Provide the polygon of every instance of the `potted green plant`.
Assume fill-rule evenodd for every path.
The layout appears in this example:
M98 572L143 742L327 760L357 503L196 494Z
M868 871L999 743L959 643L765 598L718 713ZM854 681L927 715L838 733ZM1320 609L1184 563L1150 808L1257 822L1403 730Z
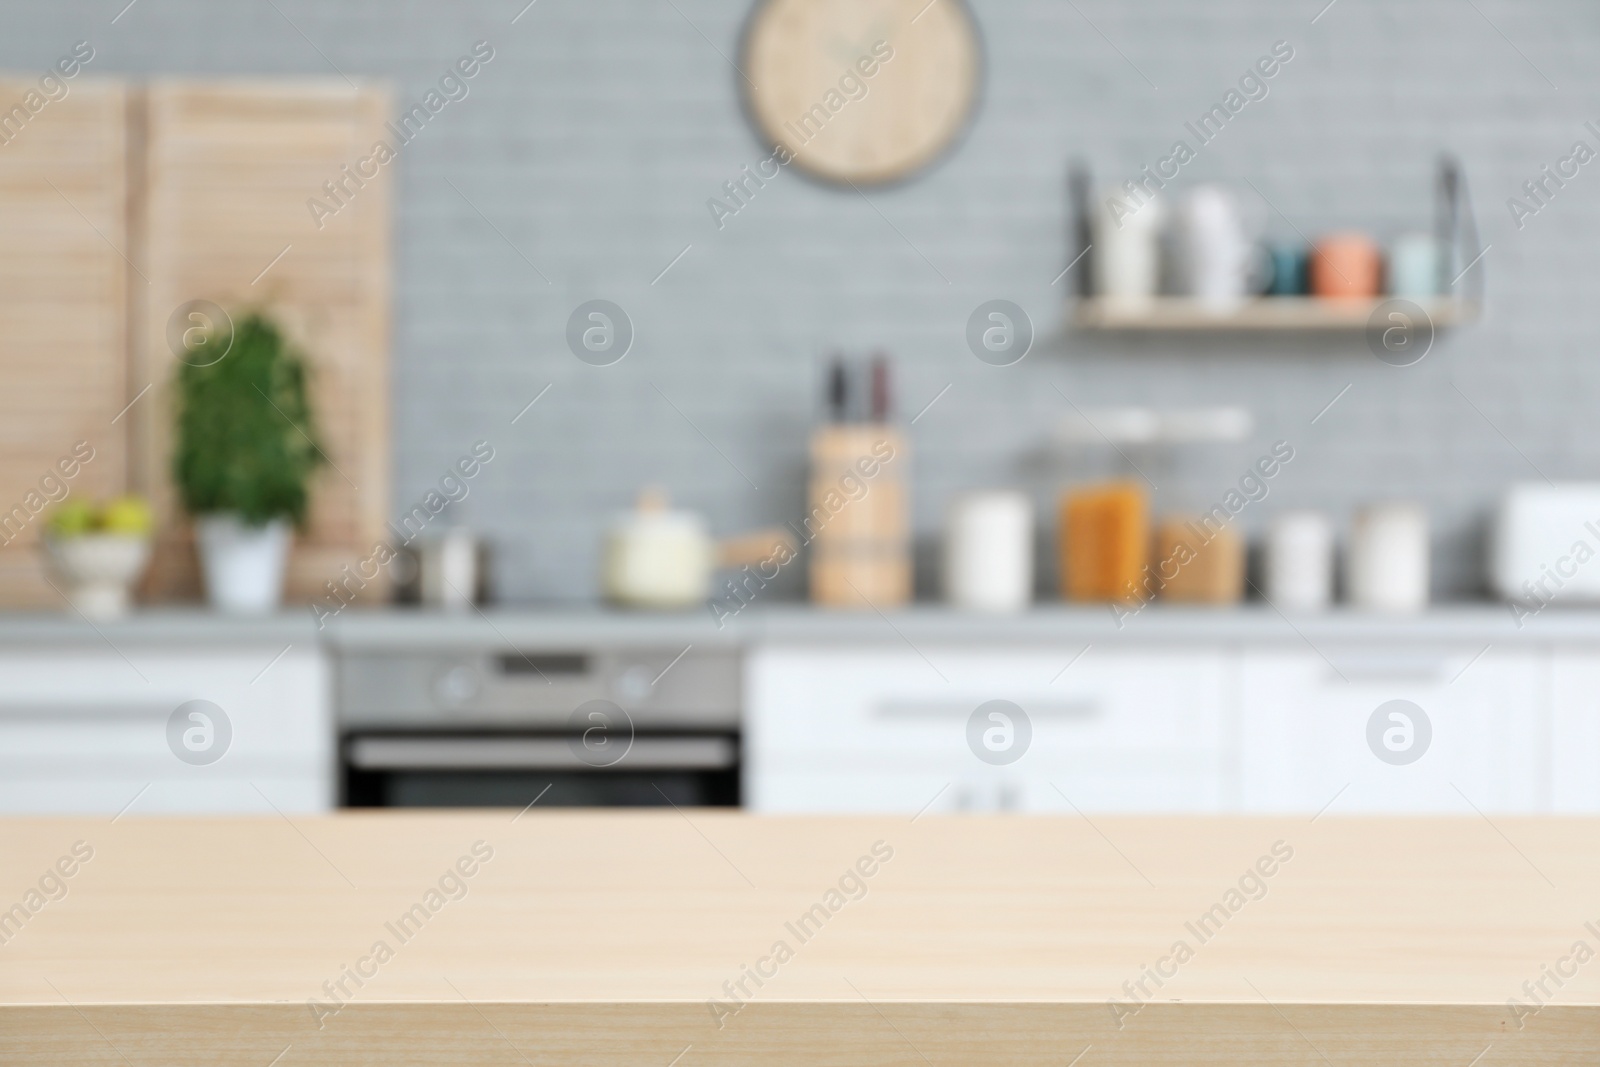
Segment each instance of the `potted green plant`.
M219 610L236 613L266 613L279 605L292 526L303 526L307 515L311 474L323 460L308 399L306 362L268 318L253 311L226 335L208 337L190 347L177 378L177 428L173 472L183 506L194 517L202 569L209 600Z

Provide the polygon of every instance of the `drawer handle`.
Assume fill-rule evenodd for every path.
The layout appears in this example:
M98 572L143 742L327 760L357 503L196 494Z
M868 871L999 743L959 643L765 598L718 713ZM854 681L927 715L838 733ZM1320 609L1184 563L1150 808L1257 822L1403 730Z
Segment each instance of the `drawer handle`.
M164 719L183 701L177 698L170 704L134 704L120 703L113 698L103 701L94 701L0 705L0 719L20 720L49 723L69 721L94 721L125 722L132 719Z
M1448 662L1443 659L1401 659L1365 658L1345 661L1334 656L1324 677L1328 683L1364 682L1408 682L1428 684L1438 683L1447 679Z
M897 720L962 719L970 715L984 700L975 700L971 703L903 701L888 701L878 704L874 710L875 718ZM1085 699L1076 701L1053 701L1046 703L1019 703L1030 719L1078 719L1095 717L1101 712L1099 701Z

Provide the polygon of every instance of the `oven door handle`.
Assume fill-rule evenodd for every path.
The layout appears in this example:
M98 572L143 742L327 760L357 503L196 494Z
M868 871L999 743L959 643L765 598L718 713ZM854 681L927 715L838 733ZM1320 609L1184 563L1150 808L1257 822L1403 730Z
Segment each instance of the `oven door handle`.
M426 770L542 770L546 771L727 770L737 765L737 745L732 737L633 737L630 743L617 739L619 755L597 752L581 756L575 737L531 737L371 736L352 739L346 746L346 759L355 769L373 771Z

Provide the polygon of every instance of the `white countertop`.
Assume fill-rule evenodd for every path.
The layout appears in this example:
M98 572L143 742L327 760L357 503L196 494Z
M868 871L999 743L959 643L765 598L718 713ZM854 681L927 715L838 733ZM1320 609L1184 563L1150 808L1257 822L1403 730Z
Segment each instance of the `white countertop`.
M1042 605L1022 614L997 616L960 612L932 604L885 612L822 610L799 604L751 607L719 628L708 611L632 612L585 606L497 607L456 615L410 608L352 611L331 620L320 631L309 613L294 611L256 619L221 616L195 607L144 610L117 622L90 623L78 617L52 613L0 614L0 649L92 643L198 646L321 643L338 650L515 646L696 645L702 647L740 647L759 643L856 644L865 642L1053 645L1089 642L1106 645L1309 642L1393 643L1600 644L1600 609L1552 608L1518 623L1507 606L1483 602L1440 606L1417 616L1381 616L1340 609L1321 615L1285 616L1260 603L1225 609L1154 605L1120 623L1106 607Z

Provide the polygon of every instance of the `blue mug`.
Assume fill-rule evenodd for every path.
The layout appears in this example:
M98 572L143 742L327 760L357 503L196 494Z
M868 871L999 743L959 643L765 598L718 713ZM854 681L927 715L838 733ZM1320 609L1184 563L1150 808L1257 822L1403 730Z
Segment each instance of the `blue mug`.
M1270 262L1270 281L1266 291L1270 295L1280 296L1303 295L1308 292L1308 251L1303 245L1293 244L1271 245L1268 250Z

